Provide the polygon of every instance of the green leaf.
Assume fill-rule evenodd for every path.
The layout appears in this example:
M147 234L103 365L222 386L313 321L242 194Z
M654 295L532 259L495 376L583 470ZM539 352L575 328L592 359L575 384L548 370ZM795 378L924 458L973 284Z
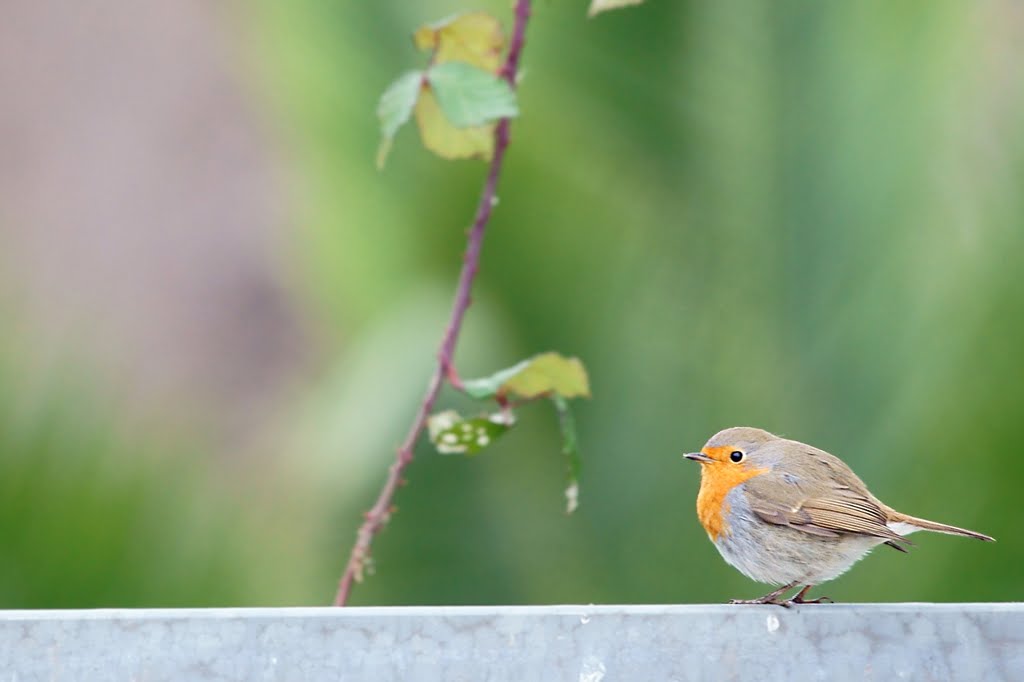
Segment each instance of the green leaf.
M559 422L562 438L562 453L566 457L567 467L567 482L565 491L566 501L566 513L571 514L578 508L579 480L582 464L578 448L578 441L574 418L571 411L567 400L560 396L556 395L551 398L559 418Z
M513 366L499 371L489 376L475 379L467 379L462 381L462 387L465 393L477 399L487 399L498 395L505 383L528 366L531 360L525 360Z
M499 371L488 377L463 381L463 390L471 396L480 399L495 397L502 398L511 395L527 400L550 395L559 396L563 398L590 397L589 380L585 369L579 359L574 357L568 358L553 352L547 352L523 361L514 366Z
M515 93L507 81L494 74L465 62L451 61L435 65L428 70L427 79L442 111L451 124L458 128L468 128L480 126L499 119L518 116Z
M592 0L588 12L588 17L592 17L600 13L608 10L637 5L641 4L645 0Z
M464 418L452 409L429 416L427 424L430 438L440 454L457 454L474 455L508 431L514 423L511 413L506 412L469 418Z
M380 121L382 138L377 157L377 168L382 168L389 152L394 138L401 126L405 124L411 117L422 85L423 77L423 71L412 71L403 75L393 82L382 95L377 108L377 114Z

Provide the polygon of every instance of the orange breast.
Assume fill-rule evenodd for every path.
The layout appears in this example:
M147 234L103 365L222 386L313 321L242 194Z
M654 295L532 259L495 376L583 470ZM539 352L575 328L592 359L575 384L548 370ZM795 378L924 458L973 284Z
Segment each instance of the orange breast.
M751 469L721 462L701 465L701 485L697 500L697 512L700 521L711 539L716 542L721 535L730 533L724 516L728 513L728 504L725 499L728 493L736 486L756 476L766 473L768 469Z

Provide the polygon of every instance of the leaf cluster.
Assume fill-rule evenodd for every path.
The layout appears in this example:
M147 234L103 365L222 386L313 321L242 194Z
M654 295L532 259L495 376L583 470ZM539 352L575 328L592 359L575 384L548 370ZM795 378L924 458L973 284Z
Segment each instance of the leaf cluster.
M566 510L570 513L578 506L578 480L581 466L575 424L568 401L573 398L590 397L589 378L581 361L574 357L565 357L553 351L534 356L488 376L459 382L459 388L468 395L479 400L497 402L498 411L466 418L451 409L432 415L427 422L430 438L439 452L445 454L475 455L509 431L516 423L514 408L519 405L541 399L550 399L558 416L562 439L562 452L567 461Z

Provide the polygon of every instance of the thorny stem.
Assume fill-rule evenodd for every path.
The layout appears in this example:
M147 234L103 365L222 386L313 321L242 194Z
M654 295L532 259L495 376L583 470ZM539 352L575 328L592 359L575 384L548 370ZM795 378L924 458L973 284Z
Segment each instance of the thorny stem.
M334 601L334 606L344 606L349 598L353 583L361 581L370 555L370 547L375 536L387 523L393 510L392 500L397 489L402 482L402 474L413 458L414 448L445 380L454 384L458 382L453 363L453 355L465 313L471 302L471 288L477 272L484 234L495 202L497 186L509 138L509 119L501 119L495 129L495 146L486 181L468 237L468 241L450 318L438 353L437 364L419 409L404 441L398 449L396 459L389 468L388 475L375 503L365 515L340 582ZM525 33L531 10L531 0L516 0L515 21L508 54L500 73L513 87L525 38Z

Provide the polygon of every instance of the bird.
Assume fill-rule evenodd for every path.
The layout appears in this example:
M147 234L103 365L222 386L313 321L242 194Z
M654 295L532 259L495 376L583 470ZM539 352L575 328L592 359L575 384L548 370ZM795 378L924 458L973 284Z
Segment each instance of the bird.
M811 587L838 577L879 544L904 552L913 544L906 536L921 529L993 542L994 538L981 533L904 514L882 503L843 461L824 450L753 427L733 427L722 430L711 437L700 451L683 456L701 464L701 483L697 499L697 517L724 560L752 580L781 587L755 600L732 599L731 604L774 604L787 607L796 604L832 602L828 597L806 598ZM798 586L802 587L790 600L782 597Z

